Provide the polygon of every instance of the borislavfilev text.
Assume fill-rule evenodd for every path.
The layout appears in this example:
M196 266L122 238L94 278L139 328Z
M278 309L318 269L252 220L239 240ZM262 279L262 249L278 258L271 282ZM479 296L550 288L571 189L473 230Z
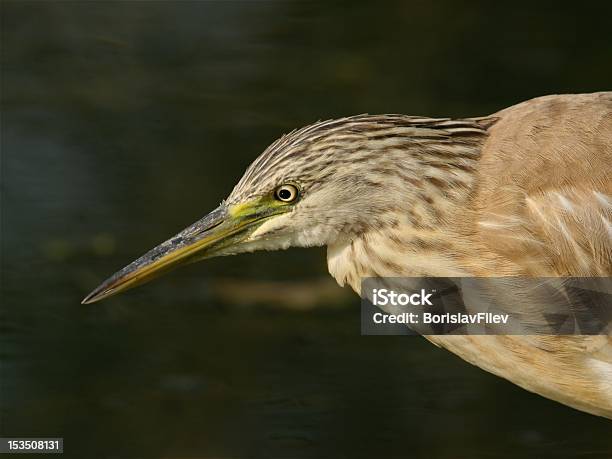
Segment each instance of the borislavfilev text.
M413 325L422 323L427 324L506 324L508 321L508 314L498 314L490 312L485 312L467 313L457 312L435 313L424 310L420 313L411 312L409 311L397 313L375 312L372 315L372 321L376 324L406 324ZM398 293L392 290L384 289L372 289L372 304L375 306L396 306L394 307L420 306L424 307L433 305L431 298L435 293L435 291L427 292L422 288L419 293Z

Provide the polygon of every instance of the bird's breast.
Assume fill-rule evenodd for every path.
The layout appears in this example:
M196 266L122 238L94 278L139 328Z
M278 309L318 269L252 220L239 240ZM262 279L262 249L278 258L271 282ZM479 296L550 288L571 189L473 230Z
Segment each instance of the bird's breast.
M361 289L361 279L371 277L463 277L471 274L467 267L462 265L458 240L448 233L411 228L407 225L393 228L387 228L368 232L356 237L339 240L328 246L327 254L328 270L341 286L348 284L360 295Z

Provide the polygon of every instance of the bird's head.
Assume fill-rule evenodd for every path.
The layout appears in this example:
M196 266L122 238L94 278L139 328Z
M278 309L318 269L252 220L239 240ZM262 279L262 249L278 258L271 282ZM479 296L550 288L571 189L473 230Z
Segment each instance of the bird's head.
M428 142L444 142L450 131L441 128L449 120L434 120L394 115L375 116L361 115L353 117L316 123L284 136L272 144L252 163L226 200L208 215L161 244L110 277L84 299L83 303L94 302L141 284L177 266L210 257L254 251L328 245L342 238L348 239L372 229L392 224L398 213L420 199L428 185L423 179L422 157L409 151ZM434 181L441 181L438 173L433 169L426 173ZM469 128L482 133L482 129L472 124Z

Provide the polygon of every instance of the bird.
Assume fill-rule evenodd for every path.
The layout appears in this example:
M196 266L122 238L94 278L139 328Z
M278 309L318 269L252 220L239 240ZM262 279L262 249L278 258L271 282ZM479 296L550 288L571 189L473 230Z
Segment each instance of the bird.
M179 265L208 258L262 250L326 246L328 270L340 286L348 285L361 296L363 278L401 277L430 278L496 277L557 278L565 277L611 279L612 264L612 91L583 94L549 95L530 99L486 116L462 118L434 118L398 114L360 115L321 121L283 135L253 161L227 198L213 211L111 276L82 301L87 305L143 283ZM430 342L483 369L527 390L582 411L612 419L612 330L609 323L602 333L569 335L540 334L526 335L423 335Z

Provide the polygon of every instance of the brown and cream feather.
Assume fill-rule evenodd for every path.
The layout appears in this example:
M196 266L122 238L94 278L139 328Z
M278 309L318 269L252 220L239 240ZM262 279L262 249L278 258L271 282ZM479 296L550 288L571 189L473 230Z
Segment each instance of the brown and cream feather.
M470 180L462 179L459 187L452 166L444 167L415 184L427 194L408 211L409 219L398 217L399 225L372 230L339 245L331 245L328 256L330 271L340 283L348 282L358 292L362 276L424 275L429 276L612 276L612 93L598 93L587 95L550 96L532 100L494 114L491 119L498 119L488 130L477 159L470 162ZM428 336L429 340L470 362L532 391L582 410L612 418L612 338L610 334L598 336ZM431 165L435 163L435 154L423 151ZM463 191L459 200L448 199L458 189ZM434 188L430 186L432 176L437 178ZM455 159L450 148L448 157Z
M561 277L594 277L597 284L612 276L612 92L550 96L533 99L483 118L437 119L400 115L361 115L316 123L279 138L254 161L227 199L216 210L113 275L84 299L87 304L139 284L185 260L257 250L272 250L298 246L327 246L328 269L340 285L348 284L360 294L362 278L432 277L453 278L477 277L486 284L493 276L509 279L496 293L503 306L518 305L525 326L523 335L461 336L425 336L432 342L455 353L467 361L531 391L587 412L612 418L612 304L605 304L608 328L598 335L553 335L542 327L545 307L556 314L565 307L557 301L569 295ZM522 278L550 279L555 299L543 304L531 289L515 288ZM464 289L460 291L467 309L475 308L475 298ZM280 199L279 190L284 189L292 199Z
M290 180L302 184L307 200L294 211L295 227L308 234L283 245L327 245L329 271L342 286L347 283L359 293L362 278L376 276L539 276L612 276L612 93L593 94L548 96L527 101L483 118L463 119L434 119L397 115L363 115L317 123L295 131L276 141L254 162L229 198L235 203ZM521 387L588 412L612 418L612 342L610 334L597 336L427 336L429 340L484 369L512 381Z

